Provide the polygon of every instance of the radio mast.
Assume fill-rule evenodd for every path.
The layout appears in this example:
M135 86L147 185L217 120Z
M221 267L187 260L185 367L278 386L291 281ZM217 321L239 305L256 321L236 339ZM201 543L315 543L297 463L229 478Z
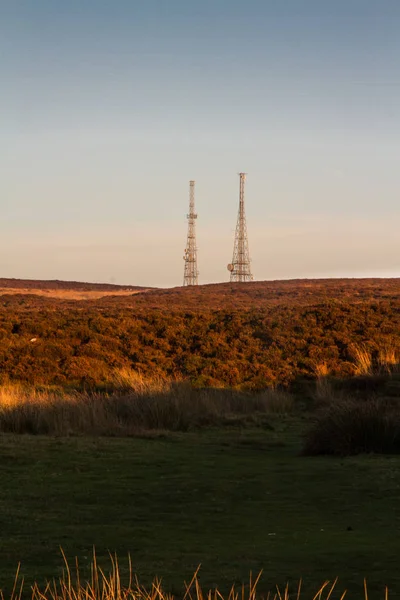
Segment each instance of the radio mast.
M237 223L236 227L234 247L232 263L228 264L228 269L230 272L230 282L243 282L252 281L253 277L251 272L248 242L246 219L245 214L244 193L244 189L246 177L246 173L239 173L240 181L239 208Z
M188 224L187 243L183 259L185 260L183 285L185 286L198 285L197 254L196 237L195 225L197 216L195 212L195 181L190 181L189 206L189 212L187 215Z

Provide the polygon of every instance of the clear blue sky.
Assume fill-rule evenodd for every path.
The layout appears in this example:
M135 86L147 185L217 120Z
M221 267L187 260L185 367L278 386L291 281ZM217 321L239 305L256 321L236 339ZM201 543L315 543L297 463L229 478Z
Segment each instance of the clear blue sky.
M231 260L238 199L238 171L248 172L246 193L250 249L255 279L325 276L400 276L400 35L400 2L396 0L46 0L0 0L0 276L71 279L163 286L182 284L189 179L196 179L200 282L227 281L226 264Z

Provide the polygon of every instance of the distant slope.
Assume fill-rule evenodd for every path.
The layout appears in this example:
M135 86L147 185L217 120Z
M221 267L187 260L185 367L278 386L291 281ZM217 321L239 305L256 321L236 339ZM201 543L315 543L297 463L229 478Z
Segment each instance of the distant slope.
M106 308L159 309L164 311L243 310L249 310L283 305L292 306L305 306L326 303L359 303L367 301L400 300L400 278L390 279L311 279L238 283L224 283L163 289L134 286L58 281L42 281L10 279L0 279L0 296L9 304L24 304L34 309L36 302L51 301L65 306L90 303L91 307Z
M67 290L90 291L106 291L108 292L124 290L129 291L144 290L149 288L137 286L119 285L99 283L90 283L70 281L52 280L31 280L4 278L0 278L0 288L22 289L25 290L29 289L42 290Z
M181 310L228 309L249 309L280 305L307 305L328 302L361 302L367 300L400 300L400 279L312 279L276 281L267 281L243 283L226 283L164 289L156 289L148 290L146 294L140 294L118 298L112 297L105 297L97 302L102 306L139 307Z

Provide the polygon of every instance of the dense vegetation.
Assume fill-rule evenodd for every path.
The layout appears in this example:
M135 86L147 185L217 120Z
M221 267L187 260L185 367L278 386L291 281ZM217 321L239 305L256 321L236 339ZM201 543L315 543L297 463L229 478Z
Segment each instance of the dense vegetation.
M109 385L116 369L127 367L134 369L146 376L160 376L179 379L188 379L197 386L225 386L258 389L273 385L288 385L300 378L311 378L322 371L335 376L355 375L358 368L355 358L360 348L364 348L376 365L389 354L393 363L400 345L400 285L397 280L350 280L337 282L279 282L236 285L202 286L196 289L154 290L123 298L108 297L95 301L72 302L26 295L2 296L0 303L0 383L10 381L25 381L34 384L53 384L92 387Z

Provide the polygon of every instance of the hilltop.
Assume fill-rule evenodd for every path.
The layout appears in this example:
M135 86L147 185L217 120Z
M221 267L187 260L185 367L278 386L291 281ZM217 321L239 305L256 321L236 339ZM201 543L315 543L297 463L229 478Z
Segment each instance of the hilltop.
M183 310L210 309L218 310L223 309L240 309L244 310L283 305L306 305L337 301L349 303L377 300L395 300L400 299L400 279L309 279L266 281L259 281L244 283L229 283L209 284L190 287L180 287L165 289L152 289L139 294L118 299L117 305L127 307L141 307ZM112 297L108 297L101 300L101 306L113 304L116 300Z
M127 285L119 285L115 284L79 282L75 281L49 280L37 280L8 278L0 278L0 288L15 289L56 290L77 290L94 291L98 290L103 291L113 291L139 289L144 289L143 287Z
M400 278L381 279L377 278L351 279L308 279L265 281L258 281L246 283L224 283L200 285L195 287L151 288L136 286L60 281L43 281L12 279L0 279L0 297L7 295L7 304L25 304L30 307L57 304L67 306L88 305L104 309L113 307L142 309L183 310L246 310L285 305L296 306L304 306L325 303L340 302L353 304L367 301L400 300Z
M51 280L30 280L7 278L0 278L0 296L5 295L32 295L63 300L80 300L97 299L109 295L120 295L118 296L129 295L149 289L138 286L119 285L100 283L92 283L71 281Z

